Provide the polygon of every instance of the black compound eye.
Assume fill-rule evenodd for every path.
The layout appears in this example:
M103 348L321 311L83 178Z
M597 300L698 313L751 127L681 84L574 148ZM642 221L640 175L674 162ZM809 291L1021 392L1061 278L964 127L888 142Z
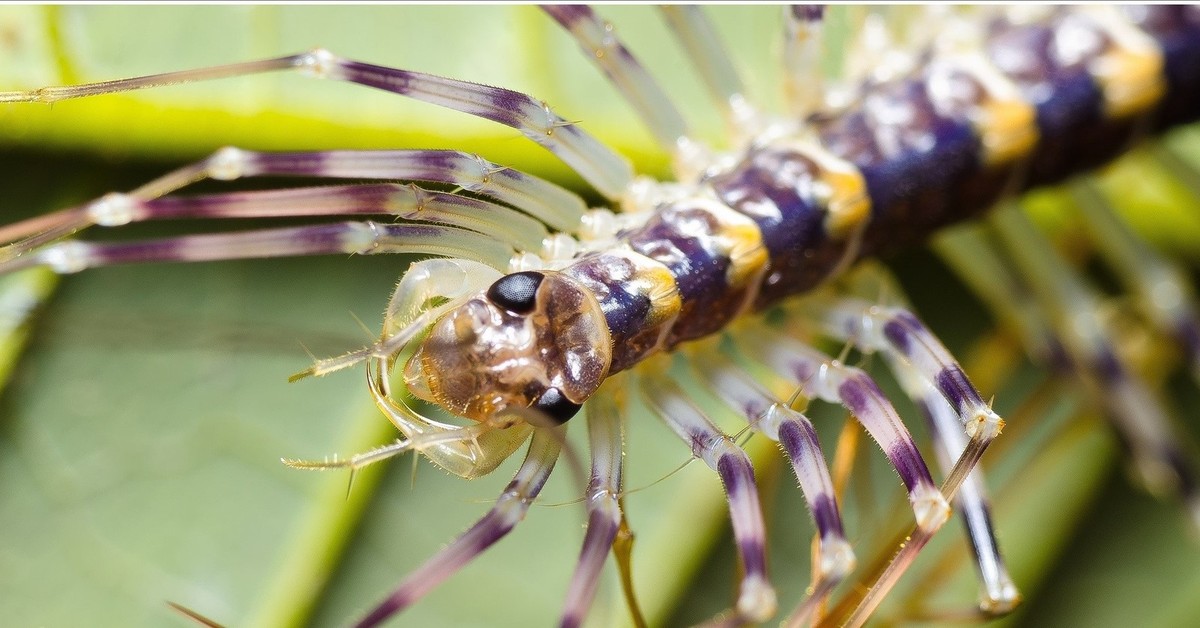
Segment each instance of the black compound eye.
M514 313L523 314L532 311L536 304L536 298L537 288L545 277L542 273L534 271L526 271L507 275L496 281L487 291L487 297L495 304Z
M545 391L533 407L545 414L558 424L562 424L578 413L582 405L573 403L564 396L558 388L552 387Z

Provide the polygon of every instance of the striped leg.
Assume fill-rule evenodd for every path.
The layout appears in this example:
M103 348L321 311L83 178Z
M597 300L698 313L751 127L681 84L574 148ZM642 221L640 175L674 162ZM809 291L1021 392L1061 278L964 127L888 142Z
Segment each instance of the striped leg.
M640 389L648 404L691 449L694 456L702 460L719 475L727 493L734 536L741 561L743 574L735 610L740 622L762 622L774 615L777 605L775 593L766 576L765 527L752 466L748 456L691 403L687 395L661 372L653 372L653 368L643 368Z
M73 86L53 87L17 92L0 92L0 102L56 102L61 100L136 90L159 86L278 71L298 71L311 76L355 83L387 91L493 121L515 129L552 152L570 166L607 198L618 199L632 179L632 169L628 162L581 129L554 113L543 103L527 95L510 90L365 63L338 57L325 50L317 49L309 52L272 59Z
M263 176L293 176L360 179L369 178L415 180L448 184L512 205L558 230L570 232L578 228L587 206L579 196L556 185L516 170L503 167L467 153L441 150L341 151L267 153L225 148L198 162L181 168L126 194L111 194L86 205L23 221L0 229L0 242L18 242L4 250L7 255L15 256L48 242L94 225L117 226L149 218L140 204L156 199L185 186L206 179L227 180ZM312 215L338 215L335 207L326 212L313 211Z
M371 221L363 221L250 231L231 234L209 234L119 243L68 241L46 246L21 256L0 261L0 273L37 265L46 266L61 274L80 272L85 269L129 263L162 262L188 262L336 254L419 253L475 260L498 269L507 269L515 254L512 246L475 232L448 226L383 224Z
M854 414L874 440L880 445L906 487L918 527L930 534L942 526L950 514L948 503L933 481L927 466L910 434L895 410L872 379L864 371L844 365L794 339L754 330L745 330L736 337L744 353L753 359L767 365L802 388L804 395L828 402L841 404Z
M540 430L535 432L525 460L492 509L467 531L410 575L382 602L355 625L361 628L376 626L411 605L511 531L524 517L530 505L541 491L553 468L559 454L561 437Z
M143 201L131 195L113 193L82 207L64 210L62 222L75 230L91 225L114 226L147 221L182 219L274 218L291 217L388 215L407 220L450 225L492 235L502 242L512 243L517 250L538 251L550 233L540 221L503 205L469 197L426 190L411 184L380 183L231 193L184 197L173 196Z
M809 300L804 303L806 313L820 325L823 332L834 338L851 342L867 353L882 352L907 363L942 394L955 410L972 443L946 481L951 495L991 442L1002 430L1004 422L983 399L952 355L914 314L902 308L877 306L864 300L847 298L833 301Z
M874 323L856 322L853 315L839 315L844 329L857 325L859 332L847 332L847 338L859 343L863 328L874 329L883 328L883 334L892 344L891 348L876 341L863 350L880 352L907 395L921 410L929 426L939 464L947 478L942 490L951 498L961 485L961 498L956 504L963 516L979 571L982 589L979 607L987 614L1001 614L1011 611L1019 601L1019 594L1008 575L996 543L981 472L974 467L982 453L977 441L968 441L962 428L958 411L952 406L941 382L957 379L939 376L929 377L930 364L941 364L939 375L951 367L962 372L950 355L915 316L903 309L879 307ZM876 273L869 276L877 282L880 278L886 283L874 288L888 294L896 294L900 291L889 276ZM866 307L849 302L850 311ZM919 353L928 354L917 359L909 358ZM912 347L913 343L922 345L920 352ZM976 391L972 398L981 398ZM826 320L822 326L831 327Z
M641 116L662 147L673 151L678 148L678 142L689 133L680 114L667 95L634 57L614 33L611 25L601 20L587 5L547 5L542 8L573 36L588 58L592 59Z
M806 500L818 534L817 555L814 560L816 578L809 588L811 592L788 620L792 623L804 622L811 613L854 568L855 560L853 551L846 539L832 481L815 429L807 417L789 407L760 386L756 381L739 368L721 350L704 350L703 358L697 350L689 363L699 372L710 388L730 406L743 414L755 430L781 445L789 459Z
M543 6L544 10L570 33L586 54L604 73L640 116L658 142L673 158L676 181L698 180L713 163L709 149L691 138L688 127L672 101L615 34L612 25L601 20L589 7L576 5L565 6Z
M698 70L710 95L722 112L737 145L748 142L762 126L756 110L746 98L744 85L712 23L699 6L665 5L660 8L672 31L679 40L688 57Z
M1021 597L1008 572L997 543L982 475L978 468L969 473L959 489L955 505L962 516L967 535L971 544L981 584L980 610L989 615L998 616L1010 612L1020 603ZM927 421L939 464L945 474L949 474L961 454L969 444L959 423L957 414L938 389L926 380L907 363L893 358L888 358L889 365L908 396L915 402Z
M586 495L588 514L587 530L579 560L569 587L560 624L563 628L573 628L581 624L595 595L601 569L616 537L622 517L619 499L622 483L622 408L618 396L621 392L603 392L592 398L586 406L590 448L592 455L592 474Z
M1156 490L1176 490L1187 505L1194 521L1200 522L1200 489L1194 464L1179 446L1181 440L1173 428L1164 406L1149 389L1147 383L1134 375L1123 362L1100 318L1101 300L1067 264L1053 253L1051 245L1015 204L991 213L991 223L1012 253L1011 258L1030 283L1057 330L1085 382L1103 402L1106 412L1129 447L1136 469L1147 486Z

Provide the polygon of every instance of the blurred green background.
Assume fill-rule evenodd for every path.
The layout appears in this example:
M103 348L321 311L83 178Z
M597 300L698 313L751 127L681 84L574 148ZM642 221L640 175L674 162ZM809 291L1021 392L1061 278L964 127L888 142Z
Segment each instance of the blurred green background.
M164 605L171 600L230 626L345 625L484 511L514 470L517 457L487 479L465 483L423 464L395 461L359 475L347 498L345 473L302 473L285 468L278 459L347 455L392 438L388 424L372 407L358 370L289 385L286 376L307 366L308 354L332 355L368 342L355 317L374 330L391 289L410 259L328 258L101 269L66 278L31 320L28 348L15 361L0 406L0 614L13 626L191 625ZM276 56L320 45L353 58L495 84L535 94L630 157L642 172L661 173L665 162L631 113L567 38L531 7L156 7L0 7L0 90L72 83ZM260 149L441 147L462 149L580 187L577 177L514 131L358 87L280 74L45 105L0 104L0 209L5 223L132 187L225 144ZM1024 364L992 390L1011 427L985 460L1003 546L1028 603L1012 621L1028 625L1190 626L1200 613L1200 555L1180 508L1131 488L1120 470L1115 442L1085 403ZM631 418L627 446L629 519L638 536L636 585L656 625L678 625L704 620L731 603L736 570L718 482L697 463L657 483L687 460L687 449L640 410ZM397 620L396 625L522 626L554 623L582 537L579 482L562 467L518 531ZM1141 232L1194 269L1200 239L1195 194L1142 157L1109 174L1108 188ZM928 323L967 361L997 338L988 315L928 253L915 251L890 262ZM879 623L968 609L976 595L958 524L950 524L881 612ZM757 438L770 525L772 568L784 610L799 600L808 581L811 527L793 480ZM910 525L899 485L874 446L862 447L845 509L862 566L889 552L888 541ZM720 138L720 121L653 11L644 7L607 7L604 11L707 138ZM776 105L778 8L711 8L758 101ZM607 573L591 619L596 626L626 623L614 573ZM124 238L231 227L191 223L88 234ZM23 287L48 288L46 276L7 278L0 311L12 312ZM1197 396L1189 382L1172 382L1175 405L1195 433ZM813 412L830 453L845 416L836 408ZM1067 224L1072 215L1046 197L1039 218L1048 226ZM1171 140L1181 149L1197 145L1190 130Z

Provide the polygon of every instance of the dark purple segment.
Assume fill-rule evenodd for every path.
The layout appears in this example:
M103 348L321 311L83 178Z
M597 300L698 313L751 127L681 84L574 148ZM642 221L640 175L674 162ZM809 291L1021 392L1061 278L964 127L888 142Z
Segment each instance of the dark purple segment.
M951 192L955 185L975 174L980 168L981 143L968 119L940 114L930 97L926 77L922 76L865 86L860 100L850 109L832 118L816 119L822 144L835 154L853 163L862 173L872 205L872 223L866 235L863 254L868 255L920 241L936 228L974 208L965 208L957 204Z
M679 342L704 336L722 329L738 314L746 296L746 288L732 288L727 279L732 260L715 248L716 238L722 228L718 221L707 209L687 205L686 201L660 207L645 225L633 231L622 234L631 249L665 265L676 279L682 302L681 312L672 329L668 345L673 346Z
M467 112L509 127L520 128L524 125L520 113L527 105L539 106L531 97L515 91L382 66L355 61L343 61L338 66L346 79L352 82L422 100L443 99L447 91L457 91L463 94L487 100L494 106L488 108L470 107Z
M844 535L843 525L837 505L832 496L821 494L810 499L813 518L819 534L823 537L832 534L840 537Z
M748 491L752 493L757 491L753 470L745 455L727 454L721 456L717 462L717 470L727 492L731 506L741 500L741 496ZM766 539L738 536L737 540L743 563L744 572L748 575L766 575L766 564L764 543Z
M885 336L894 347L904 356L910 357L911 333L916 330L920 330L925 327L915 316L907 311L898 312L885 324L883 332Z
M856 415L861 416L865 415L872 411L872 399L882 398L883 394L874 381L863 375L851 375L838 388L839 397L850 411Z
M153 240L115 243L92 243L91 258L104 265L151 262L210 261L228 259L277 257L345 253L343 242L348 229L359 227L356 223L331 223L331 224L227 234L212 234Z
M304 201L311 201L313 192L309 189L293 190L273 190L269 192L249 192L218 194L202 196L172 196L138 202L147 212L147 219L164 219L277 216L303 215L313 213L296 211L289 213L273 207L268 211L246 207L245 203L253 203L258 196L274 200L295 197L302 209ZM391 194L345 187L336 193L343 198L352 195L363 204L356 207L338 209L338 214L374 214L385 213L379 206L379 202ZM229 209L236 203L236 209ZM332 213L326 210L325 214Z
M935 376L935 384L939 390L960 415L969 405L982 406L984 402L980 398L963 371L958 366L952 365L946 367Z
M585 5L540 5L542 9L561 25L568 29L574 24L580 21L595 19L595 15L591 8Z
M1025 98L1036 107L1040 139L1029 168L1027 186L1032 187L1055 183L1076 172L1095 167L1110 160L1124 150L1133 130L1131 120L1105 120L1102 110L1102 91L1087 70L1088 64L1108 50L1112 44L1108 36L1090 18L1060 9L1048 22L1032 24L1012 24L1000 18L989 24L987 51L991 61L1009 78L1014 81Z
M823 461L824 457L815 433L810 426L798 421L785 421L779 427L779 441L787 454L794 461L806 458L817 458ZM823 494L807 495L815 522L821 536L831 533L843 535L842 521L832 496Z
M755 221L759 228L769 255L769 266L757 303L763 307L789 295L805 291L826 279L845 253L847 241L828 238L824 229L825 209L816 196L820 184L820 171L814 162L798 152L784 148L768 147L751 150L743 160L730 170L708 180L722 202Z
M600 573L619 528L619 518L608 517L603 510L592 510L589 516L585 537L572 582L583 582L578 598L573 599L569 597L559 624L559 628L574 628L580 626L594 597Z
M1200 119L1200 7L1193 5L1137 5L1121 7L1122 12L1157 42L1164 55L1165 73L1168 88L1166 96L1159 107L1156 122L1156 131Z
M819 22L823 20L825 11L825 5L817 5L801 4L799 5L791 5L790 10L793 18L797 20L808 22Z
M512 530L513 526L503 521L502 517L493 509L451 544L456 550L453 555L446 554L445 550L412 575L388 598L355 624L356 628L368 628L378 625L406 608L416 601L435 584L428 581L425 573L426 569L444 556L449 556L452 560L443 561L436 573L439 582L456 572L467 562L485 550ZM512 490L515 483L510 483L508 490Z
M620 256L601 253L587 256L575 262L562 272L577 280L596 297L604 314L611 336L613 353L609 373L616 373L635 364L655 349L662 327L650 326L647 322L651 314L652 301L649 295L634 291L637 285L632 282L637 270L632 261Z
M1091 365L1091 369L1099 379L1102 384L1111 385L1127 380L1128 376L1124 368L1116 356L1110 349L1102 348L1098 354L1094 356Z
M897 470L904 485L909 492L913 491L920 482L924 481L932 485L932 479L928 469L911 439L900 439L892 444L886 453L889 459Z
M293 152L289 153L251 153L247 158L247 169L253 172L277 175L288 175L312 177L330 176L327 171L325 154L321 152Z

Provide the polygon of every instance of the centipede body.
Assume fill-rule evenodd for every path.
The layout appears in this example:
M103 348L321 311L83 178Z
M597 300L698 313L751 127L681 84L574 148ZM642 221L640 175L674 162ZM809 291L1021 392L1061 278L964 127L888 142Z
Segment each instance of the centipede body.
M482 495L488 494L488 490L484 489L480 489ZM535 517L531 517L531 520L541 516L538 512L535 511ZM387 577L383 577L383 581L387 581ZM371 308L367 308L367 311L373 311ZM570 545L572 544L569 540L566 544ZM519 561L521 559L517 558L513 560ZM396 571L401 571L401 569L397 568ZM328 448L326 447L321 449L323 450ZM778 566L776 566L776 570L778 570ZM390 572L390 568L386 571ZM373 308L378 310L378 307Z

